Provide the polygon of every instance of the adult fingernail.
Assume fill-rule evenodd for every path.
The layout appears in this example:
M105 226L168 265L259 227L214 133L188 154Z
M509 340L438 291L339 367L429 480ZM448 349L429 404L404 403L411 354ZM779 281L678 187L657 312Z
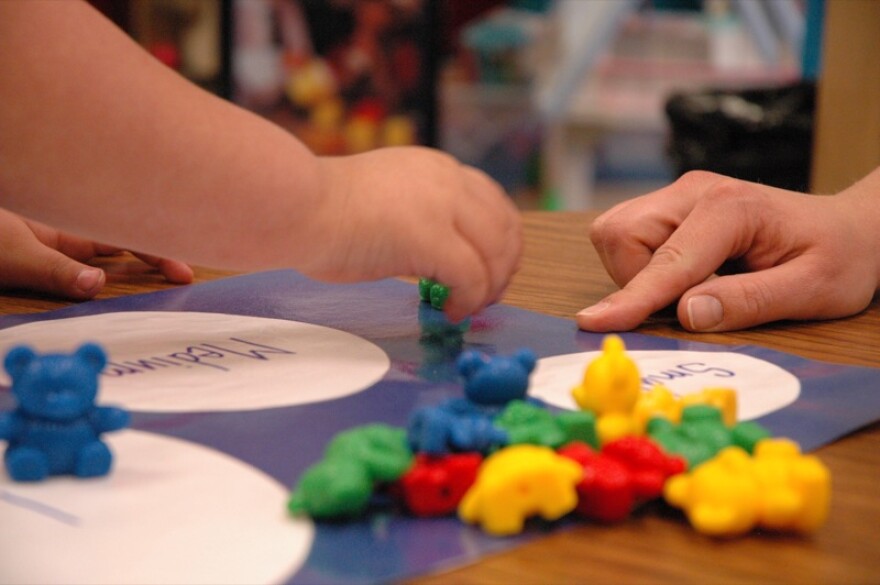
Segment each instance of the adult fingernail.
M89 293L93 292L95 288L100 286L101 281L103 277L103 272L102 270L91 268L81 270L76 279L76 285L79 290L85 293Z
M577 316L586 316L586 317L598 315L604 311L610 306L610 301L604 300L596 304L586 308L577 313Z
M704 331L709 330L717 326L723 320L723 308L720 302L714 297L706 295L691 297L687 303L687 313L691 328L696 331Z

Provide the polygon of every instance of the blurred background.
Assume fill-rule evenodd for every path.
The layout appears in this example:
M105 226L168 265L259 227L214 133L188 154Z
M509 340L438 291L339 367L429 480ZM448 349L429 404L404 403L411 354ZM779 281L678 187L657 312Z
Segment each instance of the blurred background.
M689 169L706 169L785 188L809 190L825 0L91 0L95 5L162 61L201 86L254 111L289 129L319 154L338 155L393 145L422 144L440 148L494 176L523 209L601 209L666 184Z

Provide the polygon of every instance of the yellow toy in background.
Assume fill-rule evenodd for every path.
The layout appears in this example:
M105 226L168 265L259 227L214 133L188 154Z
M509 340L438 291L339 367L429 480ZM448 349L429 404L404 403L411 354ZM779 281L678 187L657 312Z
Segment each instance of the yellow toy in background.
M518 445L499 450L484 461L474 484L465 495L458 508L459 518L470 524L480 524L485 532L499 536L518 534L522 531L526 518L537 515L548 521L556 520L575 509L578 502L578 496L575 487L582 478L583 468L573 460L556 454L551 448L532 445Z
M370 117L362 116L353 116L344 124L343 131L347 152L353 154L362 153L376 148L379 144L379 126L377 122Z
M738 536L758 527L781 532L810 533L819 528L826 520L830 504L831 480L829 470L814 456L801 454L799 446L789 439L766 439L759 442L752 457L738 447L729 447L690 473L677 475L669 480L664 489L664 497L668 503L685 511L691 524L697 531L710 536Z
M682 410L686 407L695 404L707 404L721 410L723 423L730 428L737 423L737 412L738 408L736 391L730 388L716 387L706 388L698 392L677 397L668 387L657 384L640 395L633 408L633 416L637 434L643 434L649 421L656 417L662 417L676 424L680 422Z
M731 388L721 387L708 387L699 392L685 395L681 397L681 405L682 409L693 404L706 404L716 407L721 411L724 424L729 427L734 426L738 420L738 413L737 394L735 390Z
M382 133L382 144L389 147L398 146L406 146L415 144L418 138L416 128L414 122L409 117L402 115L394 115L389 117L383 122Z
M652 418L661 417L675 423L680 423L682 406L681 399L674 395L670 389L661 384L656 384L646 391L641 393L633 408L633 419L637 434L641 435L645 433L649 422Z
M601 444L638 432L633 415L633 410L641 394L641 380L639 371L635 363L625 352L625 344L618 335L608 335L603 340L602 353L587 366L581 385L572 388L572 394L580 409L593 412L597 418L597 434Z
M290 102L297 107L305 109L311 108L326 100L334 98L337 93L337 84L335 76L329 65L321 59L316 58L296 67L292 70L285 86L285 93Z

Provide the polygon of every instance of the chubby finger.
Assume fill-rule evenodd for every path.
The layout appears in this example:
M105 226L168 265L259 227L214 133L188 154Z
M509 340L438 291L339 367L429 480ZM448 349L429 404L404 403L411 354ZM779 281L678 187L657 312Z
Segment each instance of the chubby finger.
M168 282L176 284L189 284L193 281L194 275L193 269L187 264L182 262L142 253L132 252L133 255L143 262L158 269L163 275Z
M83 264L55 250L45 246L37 240L28 240L17 252L15 259L4 263L0 283L3 288L14 288L47 293L72 300L86 300L92 298L101 291L106 281L106 276L103 270Z
M59 231L42 223L27 219L23 219L37 240L44 245L78 261L85 262L98 255L106 255L104 251L108 252L113 248L95 243L87 239Z
M466 178L469 203L458 212L455 219L456 227L479 254L489 273L489 302L495 302L501 297L511 277L518 267L522 250L522 233L521 218L514 204L498 184L484 173L471 167L463 167Z
M437 253L442 255L436 259L436 268L428 277L447 286L451 292L444 305L444 312L451 321L457 322L480 311L491 302L492 293L489 269L478 252L460 234L451 238Z

